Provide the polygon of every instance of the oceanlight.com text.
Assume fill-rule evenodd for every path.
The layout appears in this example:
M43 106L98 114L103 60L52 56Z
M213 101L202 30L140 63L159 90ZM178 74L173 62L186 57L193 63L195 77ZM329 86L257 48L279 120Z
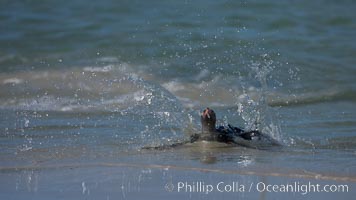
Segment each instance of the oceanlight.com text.
M256 192L279 193L298 193L302 195L306 195L310 193L319 193L323 192L328 193L349 192L349 186L346 184L334 185L336 184L322 184L309 182L303 183L297 181L284 184L270 184L262 182L241 183L237 181L227 182L221 181L214 184L203 182L205 181L194 181L190 182L184 181L180 181L175 183L168 183L165 185L165 189L170 192L189 193L201 193L208 194L213 192L226 193L232 193Z

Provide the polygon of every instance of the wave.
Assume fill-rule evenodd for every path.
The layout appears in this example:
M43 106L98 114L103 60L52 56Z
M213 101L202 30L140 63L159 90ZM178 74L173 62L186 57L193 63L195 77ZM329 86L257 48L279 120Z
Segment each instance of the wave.
M218 74L211 77L211 72L204 69L189 81L183 77L167 81L141 71L133 71L134 67L124 63L119 65L110 64L105 66L87 66L80 68L73 68L65 70L49 70L7 73L0 74L0 109L17 109L63 111L86 111L90 110L117 111L141 105L149 106L155 104L157 110L163 105L169 110L174 102L186 108L198 108L207 106L216 107L235 107L246 97L255 101L264 98L268 106L291 106L312 104L324 102L345 101L356 101L355 89L334 87L322 90L301 93L279 92L265 88L261 88L249 83L249 81L240 77Z
M266 102L269 106L276 107L284 107L302 105L314 104L326 102L334 102L343 101L356 102L356 90L349 88L344 88L334 87L313 92L295 93L287 93L271 91L266 91L264 92L259 88L251 86L246 89L241 89L241 86L226 83L225 87L220 84L215 84L217 77L209 82L201 83L182 83L175 81L166 82L163 85L166 89L177 96L183 103L187 107L198 107L203 104L215 107L235 107L241 99L247 97L257 102L263 95L266 95ZM209 93L204 93L207 88L209 89ZM228 87L230 89L220 89Z
M157 78L146 78L144 73L133 71L131 65L123 64L122 65L88 66L63 70L49 70L22 72L10 74L0 74L0 108L7 109L38 111L77 112L111 112L128 113L132 115L139 115L143 121L152 122L153 126L143 130L141 134L146 141L156 142L156 132L160 133L164 127L178 127L182 130L191 124L192 118L186 108L201 108L207 106L233 106L247 99L246 96L260 96L260 90L251 88L247 91L250 95L246 95L243 86L237 83L241 82L233 77L225 77L219 74L209 81L207 69L196 76L192 82L183 82L178 79L173 81L165 82ZM246 126L250 129L257 129L253 126L256 121L263 122L261 130L279 136L278 126L267 120L268 117L264 116L267 111L260 112L264 105L258 108L247 101L244 111L239 111L245 121L251 123Z
M126 69L127 65L114 66L113 64L101 67L97 67L87 66L83 68L62 71L57 70L21 72L10 74L0 74L0 96L1 100L0 107L3 109L12 109L35 110L43 111L47 110L52 111L87 111L91 110L120 111L134 107L143 106L153 106L158 110L163 107L167 110L171 110L179 105L177 99L169 92L155 83L144 80L138 75ZM172 102L176 103L173 107Z
M355 90L350 88L348 89L344 89L336 87L332 88L313 92L309 92L297 94L281 94L283 93L270 94L268 98L268 104L271 106L291 106L304 105L320 103L327 102L334 102L343 101L356 102L356 92Z

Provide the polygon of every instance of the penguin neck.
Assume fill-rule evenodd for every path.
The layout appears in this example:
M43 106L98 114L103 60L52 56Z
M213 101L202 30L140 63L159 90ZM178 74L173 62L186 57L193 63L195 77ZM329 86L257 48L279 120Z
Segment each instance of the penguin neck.
M215 124L204 123L203 125L202 123L202 134L212 134L216 132Z

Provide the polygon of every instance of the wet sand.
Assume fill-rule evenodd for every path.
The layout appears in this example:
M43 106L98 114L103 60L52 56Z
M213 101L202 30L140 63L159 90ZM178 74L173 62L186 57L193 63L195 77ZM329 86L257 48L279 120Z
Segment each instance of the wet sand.
M0 168L0 175L1 199L143 199L205 199L228 198L261 199L333 199L337 198L350 199L355 195L356 177L325 176L317 176L303 172L298 173L270 171L261 172L251 171L227 170L215 168L208 165L204 168L198 167L131 163L71 163L60 165L44 165ZM343 191L331 192L321 191L325 185L338 185L348 186ZM280 188L274 191L268 190L267 185L276 185ZM284 191L279 187L290 184L289 191ZM317 185L321 188L319 192L307 185Z

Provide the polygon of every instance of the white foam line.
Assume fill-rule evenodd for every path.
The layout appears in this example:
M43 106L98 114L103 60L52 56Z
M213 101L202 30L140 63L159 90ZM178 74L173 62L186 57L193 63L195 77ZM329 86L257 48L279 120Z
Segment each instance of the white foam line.
M3 80L3 84L19 84L23 83L23 80L15 77L14 78L10 78Z

